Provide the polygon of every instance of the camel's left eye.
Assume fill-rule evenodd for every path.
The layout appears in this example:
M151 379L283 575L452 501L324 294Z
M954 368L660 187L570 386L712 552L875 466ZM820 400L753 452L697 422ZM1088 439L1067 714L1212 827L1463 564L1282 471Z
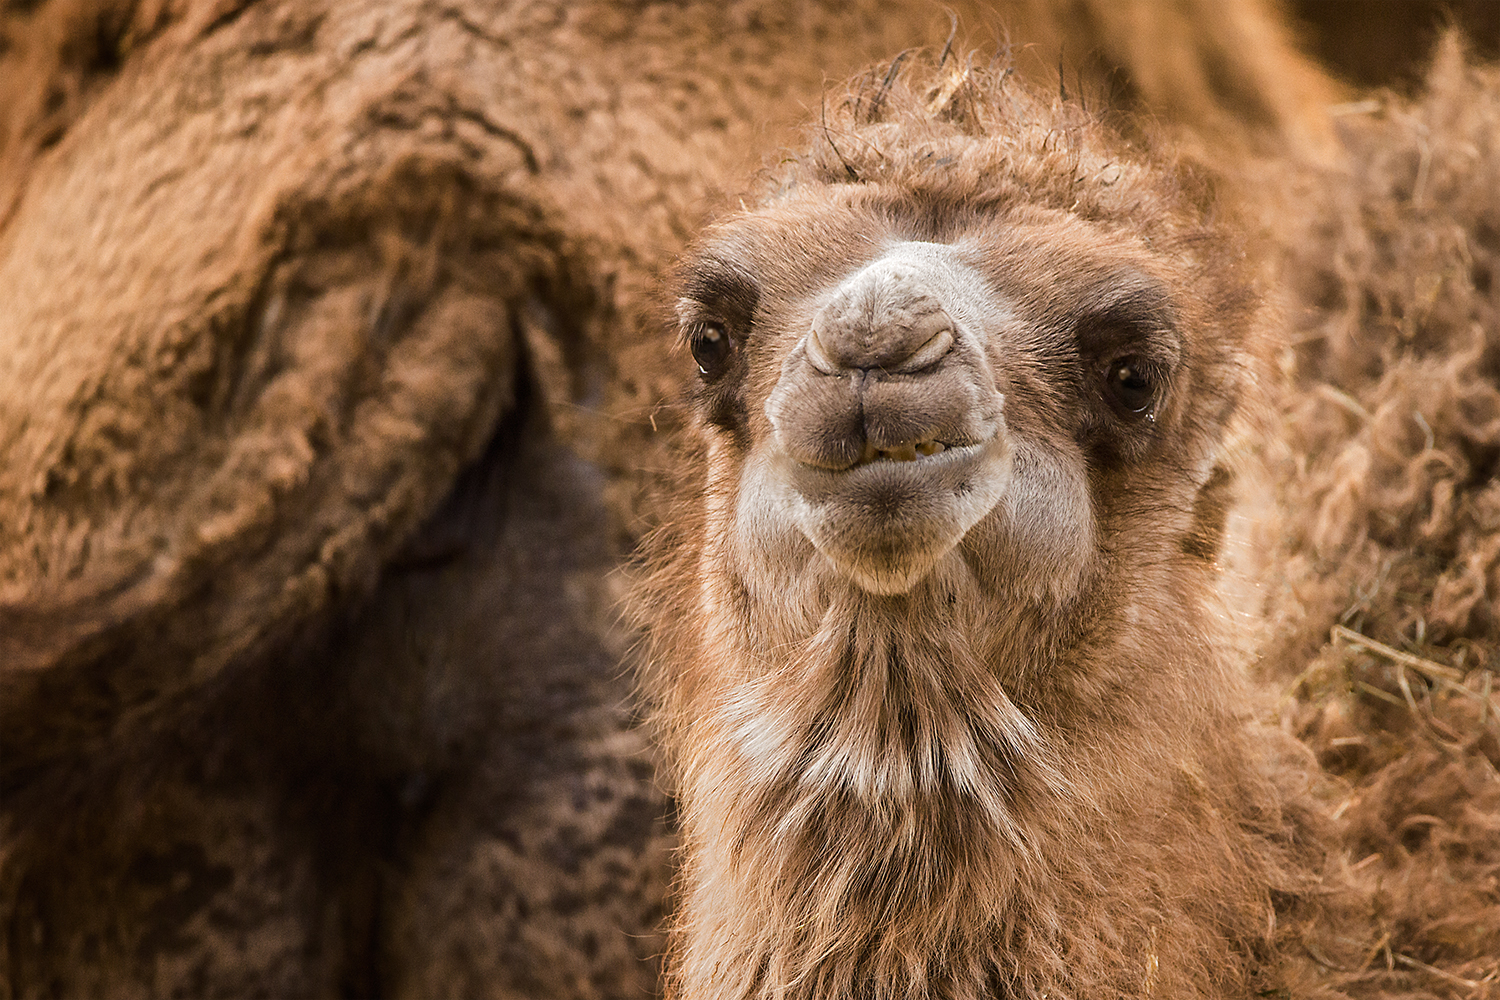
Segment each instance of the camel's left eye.
M1156 402L1158 386L1153 372L1137 356L1128 356L1112 361L1106 375L1106 390L1112 402L1121 409L1133 415L1147 414Z
M723 324L716 322L705 322L697 327L690 335L690 349L702 376L707 379L715 379L726 370L734 350L734 345Z

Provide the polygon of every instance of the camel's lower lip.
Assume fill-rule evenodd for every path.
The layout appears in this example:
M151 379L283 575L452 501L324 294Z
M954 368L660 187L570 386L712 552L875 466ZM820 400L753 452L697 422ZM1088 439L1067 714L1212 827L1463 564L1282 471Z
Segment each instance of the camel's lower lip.
M863 460L845 469L835 470L800 462L791 463L789 474L790 484L808 503L821 504L880 483L902 483L940 489L947 485L962 491L962 472L981 463L987 450L992 445L992 441L961 445L942 445L941 450L909 459L900 458Z
M927 573L998 502L1011 475L1011 447L1002 433L985 442L951 448L911 461L871 461L838 472L790 461L781 472L795 497L794 516L800 530L823 555L864 589L883 594L904 593Z

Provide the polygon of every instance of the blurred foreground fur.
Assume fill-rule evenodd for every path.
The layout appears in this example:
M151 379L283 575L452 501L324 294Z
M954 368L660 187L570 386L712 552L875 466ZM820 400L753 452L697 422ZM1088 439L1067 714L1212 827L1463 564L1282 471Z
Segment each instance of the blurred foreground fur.
M1500 998L1500 621L1500 67L1467 65L1459 38L1449 36L1439 51L1422 95L1412 100L1378 93L1337 117L1346 162L1335 168L1275 167L1249 182L1280 245L1292 327L1279 465L1282 540L1268 594L1274 628L1260 670L1286 691L1285 720L1346 788L1336 812L1350 876L1365 894L1374 932L1329 976L1355 997Z

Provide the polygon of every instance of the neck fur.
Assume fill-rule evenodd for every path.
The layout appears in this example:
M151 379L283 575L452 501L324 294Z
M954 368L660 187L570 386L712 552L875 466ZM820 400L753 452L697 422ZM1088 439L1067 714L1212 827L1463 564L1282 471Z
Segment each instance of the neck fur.
M662 608L673 607L667 595L695 595L661 620L655 668L681 796L684 872L673 950L671 988L683 1000L1029 1000L1107 996L1217 997L1248 994L1274 923L1266 885L1301 892L1287 858L1300 837L1244 720L1243 688L1211 615L1171 562L1140 584L1162 600L1141 602L1118 590L1108 602L1086 585L1072 600L997 591L961 558L950 560L908 594L888 598L864 593L821 567L817 557L781 560L779 573L742 572L712 543L656 579Z
M1037 858L1023 814L1064 789L1046 734L1013 703L966 628L956 627L954 601L937 599L932 589L892 599L845 588L836 591L809 637L780 636L787 656L765 663L766 649L736 649L735 639L720 640L738 659L692 737L686 785L693 892L703 900L737 900L734 913L715 909L713 931L694 933L682 967L685 978L705 977L701 996L933 996L932 984L952 980L958 995L984 995L994 970L986 958L1004 923L1009 901Z

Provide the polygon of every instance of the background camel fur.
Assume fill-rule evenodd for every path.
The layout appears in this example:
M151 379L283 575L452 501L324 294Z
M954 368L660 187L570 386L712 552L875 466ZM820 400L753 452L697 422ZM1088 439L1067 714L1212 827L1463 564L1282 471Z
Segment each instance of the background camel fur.
M1286 10L1298 27L1300 37L1316 58L1339 78L1362 87L1389 87L1410 96L1421 91L1434 47L1444 31L1456 27L1472 45L1475 58L1490 62L1500 55L1500 7L1488 0L1405 0L1399 3L1371 4L1361 0L1294 0Z
M1277 453L1281 517L1268 594L1273 632L1261 655L1264 674L1285 687L1287 723L1347 786L1336 809L1354 877L1368 895L1377 939L1343 983L1352 996L1500 996L1500 731L1494 680L1500 661L1500 71L1466 64L1461 43L1446 38L1417 100L1377 93L1336 119L1347 158L1339 167L1269 171L1254 183L1281 248L1290 312L1289 383Z
M0 7L0 764L0 994L632 996L654 988L670 838L648 748L632 727L612 571L651 516L652 482L678 474L651 420L691 367L667 352L651 292L690 231L816 113L825 83L914 44L942 46L951 22L928 5L594 5L242 0L51 0ZM1179 20L1118 19L1104 3L1080 9L1021 4L1004 11L1015 37L1044 39L1016 65L1055 80L1059 43L1075 69L1119 65L1114 98L1235 141L1323 149L1335 135L1315 110L1341 91L1299 58L1262 5L1198 4ZM958 42L990 45L999 15L961 4ZM1308 206L1349 179L1307 168ZM1133 67L1157 53L1140 39L1170 39L1181 59ZM1445 945L1409 957L1441 964L1461 960ZM1429 975L1439 996L1461 988Z

